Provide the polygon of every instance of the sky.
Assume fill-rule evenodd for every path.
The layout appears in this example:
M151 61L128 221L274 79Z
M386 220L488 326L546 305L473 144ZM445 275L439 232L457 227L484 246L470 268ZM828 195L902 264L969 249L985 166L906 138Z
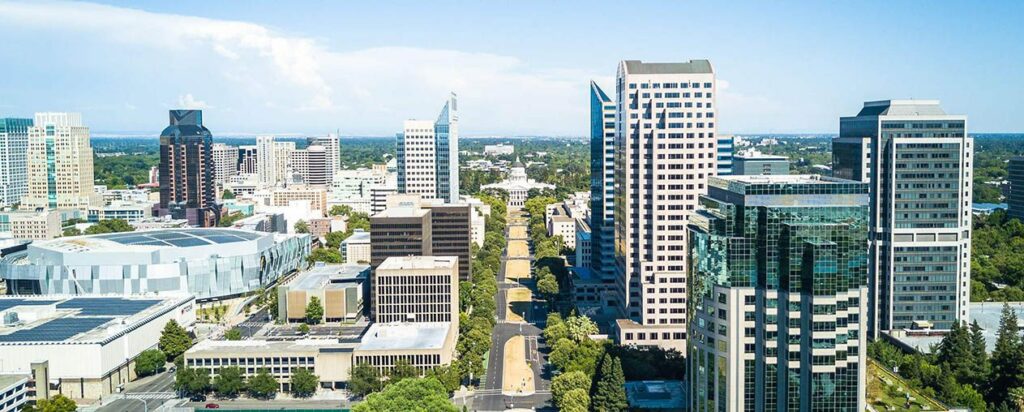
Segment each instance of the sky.
M79 111L92 132L158 134L167 123L167 109L203 108L204 121L214 134L322 134L339 130L343 135L388 136L400 130L404 119L435 119L451 90L459 95L460 131L463 136L584 135L588 129L588 84L594 80L611 92L617 63L623 59L664 62L710 59L718 80L718 127L720 133L836 133L840 116L855 115L864 101L903 98L941 99L947 113L966 114L971 132L1024 132L1024 23L1024 2L865 1L861 2L491 1L172 1L113 1L98 3L0 0L0 116L29 117L36 111Z

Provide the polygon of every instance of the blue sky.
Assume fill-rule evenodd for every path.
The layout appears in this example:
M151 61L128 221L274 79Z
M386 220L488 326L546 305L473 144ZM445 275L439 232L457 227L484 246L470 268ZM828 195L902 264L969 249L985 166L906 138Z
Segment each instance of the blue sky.
M947 112L969 115L969 128L976 132L1024 132L1024 24L1024 2L726 2L457 1L453 2L222 2L185 0L170 2L119 1L90 3L0 1L0 54L6 58L0 81L0 116L30 116L33 111L79 111L94 132L130 131L156 134L166 125L166 109L182 107L203 108L205 121L214 133L323 133L340 129L343 134L388 135L399 129L404 118L434 119L450 89L459 95L463 136L536 134L583 135L587 126L587 83L591 78L610 88L618 60L673 61L710 58L719 77L719 128L722 133L835 133L839 116L855 114L863 101L891 98L940 98Z

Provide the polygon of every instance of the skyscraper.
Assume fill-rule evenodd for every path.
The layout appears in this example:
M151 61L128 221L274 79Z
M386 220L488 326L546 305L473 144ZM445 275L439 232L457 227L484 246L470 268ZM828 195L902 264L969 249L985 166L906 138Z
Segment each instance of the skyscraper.
M313 137L308 139L308 146L323 146L325 153L327 162L327 177L326 181L330 183L337 172L341 170L341 154L340 139L338 135L331 134L326 136Z
M1009 195L1007 198L1008 207L1007 212L1009 216L1024 220L1024 157L1020 156L1016 156L1009 159L1008 167Z
M458 192L459 179L458 156L458 122L456 97L453 92L443 108L436 122L417 120L408 120L404 122L402 133L397 134L397 169L399 193L418 194L427 199L440 199L446 202L457 202L459 197Z
M933 328L947 331L956 320L966 321L969 315L971 204L970 176L973 141L966 133L966 116L945 114L937 100L887 100L866 103L857 116L840 118L840 136L833 140L833 168L835 176L868 182L871 189L872 262L870 287L873 310L869 325L875 337L878 331L908 328Z
M698 202L698 196L706 193L706 179L716 174L715 77L711 63L706 60L694 60L684 63L645 63L638 61L622 61L619 65L616 84L615 192L614 199L616 281L622 318L616 324L616 338L621 343L685 350L686 322L686 225Z
M33 119L0 118L0 207L12 205L20 202L22 198L27 192L27 162L28 132L33 124Z
M591 219L589 223L591 231L591 251L589 267L604 280L614 281L615 273L614 216L614 187L615 119L616 107L614 102L593 80L590 85L590 144L591 152L590 177L591 199Z
M257 146L253 145L244 145L238 147L238 158L237 171L241 174L258 174L258 167Z
M688 301L689 324L688 357L690 377L691 408L693 412L792 411L864 411L865 407L869 235L868 185L861 182L811 175L717 176L709 179L709 193L701 198L701 209L690 218Z
M728 175L733 174L734 144L734 136L730 135L719 135L717 139L717 172L719 176Z
M437 192L436 198L441 199L447 203L454 203L459 201L459 155L458 130L457 95L451 93L436 121L434 127L434 134L436 141Z
M223 185L232 176L236 175L238 171L239 155L239 148L234 146L229 146L222 143L216 143L212 145L212 150L214 169L214 180L216 184Z
M276 156L277 152L273 136L260 136L256 138L256 155L257 159L256 164L258 182L263 186L274 186L282 180L283 175L279 175L277 166L278 164Z
M293 173L301 177L303 184L325 186L332 182L334 173L330 152L328 148L318 145L311 145L303 149L294 150L290 152L290 163Z
M90 143L90 135L88 127L83 126L80 113L36 113L33 126L29 128L27 159L27 177L28 193L22 200L22 208L67 209L87 210L91 206L103 205L101 197L94 192L93 153Z
M170 110L169 115L169 125L161 132L160 143L160 215L169 215L176 219L187 219L190 225L200 227L208 227L215 226L219 220L219 208L216 202L212 140L212 135L202 122L202 112L198 110Z

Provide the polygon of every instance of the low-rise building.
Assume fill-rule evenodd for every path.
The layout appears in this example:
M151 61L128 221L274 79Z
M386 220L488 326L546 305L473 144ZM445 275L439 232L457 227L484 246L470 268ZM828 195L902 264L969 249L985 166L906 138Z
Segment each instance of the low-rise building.
M0 226L8 226L13 238L31 240L44 240L53 239L61 236L62 232L61 219L61 214L56 211L16 211L12 212L4 212L0 213Z
M656 411L681 411L688 410L688 396L682 381L655 381L629 381L625 383L627 402L631 410Z
M327 191L321 187L298 185L294 185L286 188L277 188L272 191L270 201L270 206L285 207L290 206L293 201L309 201L311 210L318 211L320 216L323 216L327 210Z
M732 175L784 175L789 174L790 163L788 157L763 154L755 150L752 150L733 155Z
M369 263L371 258L371 251L370 232L360 229L355 229L351 235L342 242L340 248L343 261L347 263Z
M374 285L377 298L374 303L377 322L385 323L402 322L451 322L458 326L458 301L459 297L458 258L450 256L407 256L388 258L376 268Z
M27 374L6 374L0 373L0 412L13 412L20 411L25 403L29 400L28 391L28 385L31 375Z
M115 200L104 206L100 207L91 207L88 211L88 221L93 222L98 222L102 220L119 219L124 220L130 223L145 220L152 216L154 204L147 201L140 202L132 201Z
M173 320L187 328L195 322L194 298L145 296L130 297L45 295L29 297L0 297L0 318L4 318L5 326L0 331L0 372L32 375L35 365L45 362L48 366L45 371L46 381L52 389L51 395L60 394L73 399L95 399L117 392L120 386L136 378L134 360L144 350L155 347L166 324Z
M501 155L510 155L514 153L514 145L496 144L498 145L485 145L484 150L484 154L492 156Z
M277 290L278 296L278 319L301 322L306 320L306 309L312 298L316 297L323 308L323 318L319 321L328 322L351 321L361 317L364 309L363 305L364 299L368 295L369 275L369 264L339 264L327 265L319 263L302 273L286 285L279 286Z
M587 221L582 219L576 219L575 238L575 266L589 268L591 265L592 252L591 235L591 230Z

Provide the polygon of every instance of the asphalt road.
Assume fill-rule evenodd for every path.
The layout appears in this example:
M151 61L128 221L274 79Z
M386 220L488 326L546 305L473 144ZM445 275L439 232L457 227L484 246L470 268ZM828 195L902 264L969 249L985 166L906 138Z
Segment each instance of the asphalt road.
M98 412L134 412L147 409L152 410L163 404L167 400L174 396L174 373L167 371L160 374L138 381L129 384L123 394L134 399L119 399L104 406L97 409ZM147 408L143 408L142 402L145 402Z

